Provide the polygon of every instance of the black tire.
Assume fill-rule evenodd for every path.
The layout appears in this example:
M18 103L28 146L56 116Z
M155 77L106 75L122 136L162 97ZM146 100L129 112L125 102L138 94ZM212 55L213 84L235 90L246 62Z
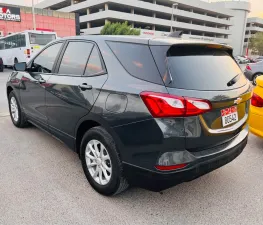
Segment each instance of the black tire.
M103 195L108 196L119 194L127 189L129 185L127 181L123 175L123 170L121 160L114 141L110 134L102 127L94 127L86 132L82 140L80 150L80 158L82 162L82 166L87 179L92 187L99 193ZM102 185L96 182L91 175L89 171L86 162L85 152L87 144L92 140L96 140L102 143L105 147L110 157L112 172L111 177L109 181L106 185Z
M0 68L0 72L4 72L4 65L1 65Z
M252 82L255 87L257 85L256 80L256 79L258 76L262 76L263 74L263 73L256 73L253 77Z
M28 123L25 115L21 110L21 108L19 102L16 97L14 91L11 91L8 97L9 107L10 116L12 121L15 126L19 128L23 128L28 126ZM18 110L18 119L16 122L12 115L11 108L10 104L12 96L13 97L14 97L16 101Z

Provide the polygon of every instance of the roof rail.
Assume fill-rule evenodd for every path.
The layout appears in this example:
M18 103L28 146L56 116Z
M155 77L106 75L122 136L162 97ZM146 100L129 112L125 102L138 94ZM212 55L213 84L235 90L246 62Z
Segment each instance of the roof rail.
M167 36L170 37L174 37L178 38L182 36L183 35L183 31L174 31L176 32L172 32Z

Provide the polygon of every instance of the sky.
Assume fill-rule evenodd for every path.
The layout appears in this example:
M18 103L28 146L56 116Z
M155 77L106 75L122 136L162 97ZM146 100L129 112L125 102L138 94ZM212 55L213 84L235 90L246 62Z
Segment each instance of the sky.
M259 16L263 18L263 0L251 0L252 6L252 8L250 16Z
M250 0L252 5L252 9L250 15L251 16L259 16L263 18L263 0ZM28 6L32 5L32 0L0 0L0 3L6 3L20 5L28 5ZM42 0L34 0L35 4L39 2L44 1Z

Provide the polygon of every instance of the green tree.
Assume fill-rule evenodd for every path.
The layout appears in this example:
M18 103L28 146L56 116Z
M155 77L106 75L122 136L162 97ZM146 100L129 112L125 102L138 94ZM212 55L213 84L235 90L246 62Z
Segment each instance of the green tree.
M123 23L118 22L116 23L107 22L101 31L100 35L140 35L140 30L132 28L133 27L129 26L127 21Z
M252 50L252 54L254 54L263 55L263 32L259 32L257 33L250 39L249 48L253 49Z

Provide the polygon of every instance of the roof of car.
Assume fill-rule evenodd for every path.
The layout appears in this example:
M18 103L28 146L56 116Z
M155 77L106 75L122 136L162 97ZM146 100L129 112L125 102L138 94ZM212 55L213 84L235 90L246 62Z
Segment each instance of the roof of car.
M223 44L215 43L207 41L195 40L187 40L182 38L166 37L159 37L161 38L156 37L152 38L148 37L135 36L117 35L82 35L80 36L76 36L61 38L66 40L71 39L76 39L98 41L98 40L111 41L117 41L131 43L145 44L156 45L164 45L185 44L203 44L214 45L212 44L226 46L227 48L231 48L230 46Z

